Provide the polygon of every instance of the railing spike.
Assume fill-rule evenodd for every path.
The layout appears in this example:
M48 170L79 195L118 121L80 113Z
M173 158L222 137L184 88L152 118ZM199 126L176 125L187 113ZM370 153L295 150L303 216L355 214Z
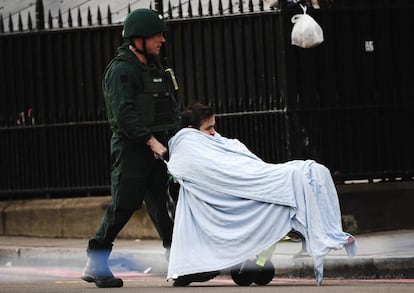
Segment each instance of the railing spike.
M179 4L178 13L179 18L183 18L183 10L181 0L179 0Z
M73 26L72 20L71 11L72 10L68 9L68 26L71 27Z
M189 0L188 5L188 11L187 12L189 17L192 17L193 16L191 3Z
M108 24L112 24L112 13L110 7L110 6L108 3L107 10L107 22Z
M232 0L229 0L228 5L229 14L233 14L233 7Z
M30 12L28 12L27 25L28 30L31 31L33 30L33 24Z
M259 9L260 11L264 11L264 1L263 0L259 0Z
M211 16L213 15L213 8L211 0L209 0L208 9L208 15Z
M248 3L249 11L249 12L253 12L253 8L254 6L252 0L249 0L249 5Z
M168 1L168 18L171 19L173 18L172 6L170 1Z
M18 31L22 32L23 30L23 24L21 14L19 11L18 18Z
M91 11L89 6L88 5L87 17L88 25L91 26L92 26L92 16Z
M243 6L243 1L239 0L238 6L240 14L241 13L245 12L244 11Z
M78 14L77 18L78 26L81 27L82 27L82 20L80 7L78 5Z
M222 0L219 0L218 7L218 11L219 15L223 15L223 9Z
M199 16L203 16L202 1L200 0L198 2L198 14Z
M48 10L48 28L51 29L53 28L53 18L50 10Z
M131 13L131 7L129 2L128 5L128 14Z
M102 18L99 5L98 4L97 11L97 21L99 25L102 25Z
M9 32L13 32L14 31L14 27L11 12L9 15L9 25L8 23L9 28Z
M63 28L63 20L60 8L59 7L58 14L58 26L59 28Z
M36 29L39 30L44 30L45 26L44 17L44 10L43 1L41 0L37 0L36 3L35 7L36 15Z
M4 27L3 16L4 15L0 14L0 33L4 33Z
M164 16L163 0L154 0L154 4L155 10L156 11L161 15ZM152 4L152 1L151 2Z

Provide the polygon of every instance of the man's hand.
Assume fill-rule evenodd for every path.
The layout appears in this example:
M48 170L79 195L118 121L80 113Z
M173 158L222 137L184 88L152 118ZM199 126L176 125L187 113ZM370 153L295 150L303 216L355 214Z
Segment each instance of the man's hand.
M150 148L156 157L156 155L158 155L162 157L167 153L167 148L162 144L154 137L152 136L146 143Z

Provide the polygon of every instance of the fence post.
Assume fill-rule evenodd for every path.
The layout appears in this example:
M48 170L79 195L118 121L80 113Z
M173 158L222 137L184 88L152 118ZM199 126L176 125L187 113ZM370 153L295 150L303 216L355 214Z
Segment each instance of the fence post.
M281 13L276 23L277 29L277 39L280 43L277 50L276 54L278 62L277 77L279 81L279 94L282 100L282 104L286 111L285 115L286 119L285 118L284 140L283 144L285 147L285 153L288 158L292 158L292 137L291 124L293 123L291 118L290 109L288 106L288 100L289 94L288 89L286 55L286 45L289 41L286 37L285 33L286 29L284 20L286 16L286 13ZM281 1L278 3L283 3L287 1Z
M39 30L44 30L45 28L44 14L44 10L43 1L41 0L37 0L36 3L35 9L36 17L36 29Z

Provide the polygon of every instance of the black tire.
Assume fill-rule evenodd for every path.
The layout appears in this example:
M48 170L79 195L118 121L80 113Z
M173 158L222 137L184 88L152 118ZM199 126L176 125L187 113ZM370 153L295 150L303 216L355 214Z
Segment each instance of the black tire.
M237 285L242 286L249 286L253 283L256 278L256 273L255 264L251 261L249 260L243 263L232 267L231 270L231 276L233 280Z
M254 283L258 285L266 285L272 281L275 275L275 268L272 262L268 260L267 260L263 267L257 266L256 276L254 280Z

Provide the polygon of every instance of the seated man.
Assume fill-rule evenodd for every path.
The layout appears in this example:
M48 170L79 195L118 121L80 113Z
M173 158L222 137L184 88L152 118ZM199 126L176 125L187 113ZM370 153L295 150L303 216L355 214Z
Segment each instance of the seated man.
M279 164L266 163L249 151L247 147L236 139L231 139L220 136L215 130L214 112L210 107L197 103L182 113L183 128L169 141L170 159L167 164L169 172L180 185L167 279L175 279L174 286L185 286L193 282L202 282L215 277L219 271L236 265L260 253L280 240L292 229L301 233L306 241L306 249L313 257L316 281L320 286L323 276L323 261L326 254L331 250L345 247L348 255L354 255L356 251L356 242L350 234L343 232L338 197L329 169L312 160L297 160Z

